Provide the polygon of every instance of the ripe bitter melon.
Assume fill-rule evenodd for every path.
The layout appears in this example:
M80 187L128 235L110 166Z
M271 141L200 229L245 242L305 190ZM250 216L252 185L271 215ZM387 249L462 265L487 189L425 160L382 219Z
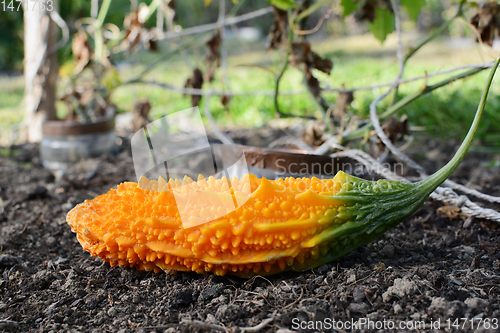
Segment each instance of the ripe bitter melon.
M492 70L470 130L456 154L448 164L427 179L416 183L384 180L373 182L354 177L340 172L332 179L321 180L316 178L290 178L274 180L260 179L250 174L240 179L217 179L200 177L196 182L186 177L183 181L158 179L150 181L142 177L138 183L126 182L108 192L78 205L68 213L67 220L84 249L108 262L113 266L118 265L156 271L165 270L194 271L200 273L212 272L218 275L229 273L244 276L256 274L271 274L288 270L301 271L332 261L379 237L389 229L399 224L419 208L427 198L458 166L471 144L484 109L487 96L499 59ZM244 197L246 202L233 210L227 210L225 202ZM184 187L202 196L193 195L180 206L178 201L185 191ZM189 219L180 219L187 211Z

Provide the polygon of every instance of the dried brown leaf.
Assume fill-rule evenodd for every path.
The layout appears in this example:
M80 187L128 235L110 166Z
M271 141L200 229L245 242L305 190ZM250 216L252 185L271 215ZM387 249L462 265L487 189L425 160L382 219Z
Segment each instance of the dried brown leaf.
M230 97L226 95L222 95L220 100L222 105L226 107L230 102Z
M304 134L303 141L305 141L308 145L313 146L318 146L325 142L324 135L327 129L325 125L322 121L316 120L307 123Z
M450 220L455 220L460 219L464 220L465 219L465 215L461 212L460 208L456 206L443 206L437 209L438 214L442 217L446 217Z
M206 44L207 48L207 52L206 59L207 65L206 80L211 82L214 79L215 69L220 66L221 58L219 50L221 45L222 41L220 30L217 30L211 38Z
M185 88L190 88L201 89L204 82L203 73L199 68L195 68L191 77L187 80L185 84ZM200 101L201 101L201 95L191 95L191 103L193 107L198 106Z
M268 37L268 49L277 49L281 45L286 42L287 32L288 16L287 12L279 9L273 6L274 16L274 20L269 32Z
M382 124L382 128L390 140L394 143L402 139L404 135L409 135L408 123L408 119L407 115L403 115L400 120L395 117L391 117L385 120Z
M313 75L307 68L305 72L306 82L311 92L314 97L319 97L321 93L321 88L318 80Z
M500 5L494 1L490 1L488 2L481 2L478 7L476 15L471 19L471 23L477 30L480 36L482 42L491 46L493 45L495 34L495 28L500 32L500 21L498 17L500 10ZM476 42L478 39L476 35Z
M324 59L311 50L310 42L298 42L291 44L291 51L289 56L289 60L291 64L299 69L304 71L306 82L310 90L314 97L319 97L321 92L319 82L312 73L312 69L314 68L329 74L333 66L333 62L329 59Z
M151 109L151 105L149 101L150 100L144 99L146 100L139 101L135 103L133 111L133 117L131 123L131 128L133 132L136 132L150 123L150 120L148 119L148 115Z
M311 50L310 42L299 42L297 43L292 43L291 47L291 51L290 55L289 60L293 66L300 68L300 64L305 64L307 68L311 69L314 68L319 70L325 73L330 74L333 67L333 62L329 59L323 58Z
M345 113L348 106L352 103L354 99L354 95L352 91L348 91L350 92L340 92L338 97L336 101L334 113L333 114L336 119L340 119Z

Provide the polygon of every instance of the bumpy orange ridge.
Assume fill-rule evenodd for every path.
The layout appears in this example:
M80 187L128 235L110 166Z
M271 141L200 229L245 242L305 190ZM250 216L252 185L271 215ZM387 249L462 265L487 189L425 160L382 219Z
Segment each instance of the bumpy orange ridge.
M335 179L320 180L316 178L289 178L272 181L258 178L247 174L243 179L232 178L229 183L226 178L219 179L199 177L197 183L186 177L183 182L171 179L167 184L163 178L149 181L143 177L138 183L127 182L92 200L86 200L68 213L67 220L84 249L115 266L134 267L141 270L167 270L194 271L199 273L212 272L218 275L227 274L250 275L258 273L270 273L282 271L296 263L301 265L307 257L311 260L317 259L325 249L303 243L329 226L342 202L330 197L341 189L341 183ZM246 193L251 193L243 205L232 211L225 212L219 200L190 200L185 208L191 211L194 219L198 216L207 218L212 214L219 217L209 223L195 224L187 228L182 223L173 190L187 184L199 191L216 192L214 199L223 195L242 196Z

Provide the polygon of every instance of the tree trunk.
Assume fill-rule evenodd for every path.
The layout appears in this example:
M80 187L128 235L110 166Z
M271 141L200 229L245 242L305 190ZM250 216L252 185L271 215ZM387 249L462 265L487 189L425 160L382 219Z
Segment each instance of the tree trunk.
M25 111L23 140L30 142L36 142L41 140L42 136L42 124L44 120L51 120L56 119L55 98L56 100L56 84L58 69L57 53L54 47L57 41L57 27L50 17L49 7L44 0L46 7L44 11L37 5L33 8L31 4L24 12L24 53L25 99L26 110ZM53 10L58 10L58 0L53 0ZM37 4L42 3L42 1L38 1Z

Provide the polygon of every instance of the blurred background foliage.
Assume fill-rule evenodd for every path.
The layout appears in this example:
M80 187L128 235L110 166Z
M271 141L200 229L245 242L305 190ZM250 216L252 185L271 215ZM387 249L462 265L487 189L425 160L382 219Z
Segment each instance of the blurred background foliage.
M9 72L22 70L23 50L23 28L22 11L0 11L0 56L0 71ZM176 24L185 28L215 22L218 16L218 1L213 1L208 9L202 0L186 0L184 1L176 1ZM452 0L417 0L426 2L418 19L417 26L420 32L428 32L440 25L448 14L446 8L450 7ZM67 23L72 33L76 31L74 23L78 18L89 16L91 4L90 0L73 0L71 1L60 1L60 15ZM347 22L340 20L341 9L338 5L337 19L331 20L323 27L321 33L336 36L344 36L356 34L366 31L366 27L353 27L352 22ZM114 0L106 18L106 22L121 26L126 15L130 10L131 4L130 0ZM226 8L230 8L228 12L241 14L269 6L268 2L264 0L239 1L235 6L231 0L227 0ZM262 36L266 35L272 23L268 16L263 16L241 24L240 26L246 25L258 28L262 32ZM67 44L60 52L61 64L70 57L71 45ZM462 36L471 33L463 28L451 28L450 33L455 36ZM323 13L315 12L308 20L312 26ZM145 26L151 27L155 24L155 20L149 20ZM137 3L144 2L148 5L151 1L138 0Z
M392 33L383 44L368 34L368 24L356 22L352 17L342 18L342 0L337 0L334 5L332 14L319 31L307 37L318 54L333 61L331 76L313 69L322 87L360 87L393 80L399 70L395 53L396 38ZM488 73L481 73L465 80L448 85L418 99L400 111L399 116L407 113L412 130L460 140L470 123ZM202 89L241 91L274 90L276 79L272 73L280 70L283 55L281 50L266 52L266 39L273 20L270 14L238 24L238 28L255 27L260 31L260 39L245 42L237 38L227 38L227 79L219 69L212 82L206 82ZM0 12L0 75L0 90L0 125L2 130L18 123L22 117L21 103L24 90L22 77L10 74L21 74L23 54L23 28L21 12ZM461 65L488 61L480 45L474 44L473 35L467 23L474 13L469 7L465 14L466 20L454 22L445 32L444 37L428 44L413 57L406 68L404 77L408 78ZM203 98L200 105L208 103L216 121L223 126L257 127L265 125L275 118L275 109L272 96L232 96L228 105L221 103L220 97ZM151 105L150 117L154 119L191 106L191 99L187 96L154 85L138 84L118 84L109 97L119 113L132 112L135 102L147 99ZM457 6L453 0L419 0L424 4L416 22L410 19L411 14L404 10L403 28L406 48L415 44L456 14ZM206 66L205 61L207 33L201 42L187 50L169 57L145 76L145 80L163 82L182 87L195 68ZM159 42L157 53L144 48L132 54L119 54L113 58L119 82L127 82L159 58L193 37L188 36ZM208 8L202 0L180 0L175 3L175 24L185 28L216 22L219 14L218 1L213 1ZM500 143L500 85L496 84L492 89L487 110L490 121L482 122L478 135L484 147L494 147L497 151ZM90 0L74 0L60 2L60 14L67 23L72 37L77 30L75 24L79 18L90 16ZM282 110L296 115L322 117L307 94L279 97ZM348 111L351 116L367 120L369 103L385 89L376 89L356 92ZM266 0L240 0L236 3L226 0L226 15L239 15L270 6ZM122 27L124 19L131 9L131 0L113 0L105 21ZM306 90L303 73L291 66L283 76L279 91ZM72 61L71 43L69 41L59 52L61 71ZM422 87L423 80L400 86L400 99ZM311 30L326 13L320 10L310 15L302 28ZM323 96L332 103L336 102L339 93L323 91ZM59 116L63 118L69 113L63 102L59 101L57 107ZM63 84L67 78L62 75L58 95L64 95ZM154 27L157 21L153 19L146 22L148 28ZM441 78L429 78L427 84L437 83ZM386 108L391 102L385 101L379 105ZM149 4L151 0L135 2Z

